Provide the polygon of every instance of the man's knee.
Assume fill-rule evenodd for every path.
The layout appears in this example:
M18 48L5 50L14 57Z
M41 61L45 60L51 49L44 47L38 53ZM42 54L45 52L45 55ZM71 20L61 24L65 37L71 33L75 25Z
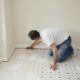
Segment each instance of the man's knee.
M53 53L48 53L48 54L51 58L53 55Z
M58 58L58 63L60 63L64 61L64 59L62 58Z
M50 57L53 56L53 51L51 50L49 50L48 54Z

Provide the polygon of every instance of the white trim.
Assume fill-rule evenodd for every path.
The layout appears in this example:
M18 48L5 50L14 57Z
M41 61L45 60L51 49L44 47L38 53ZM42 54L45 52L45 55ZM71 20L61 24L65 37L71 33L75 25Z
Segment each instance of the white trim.
M80 46L73 45L74 50L76 51L80 51Z
M0 60L0 64L2 62L8 61L8 58L1 58Z
M15 47L13 47L12 50L11 50L9 55L8 56L1 59L0 58L0 62L3 62L8 61L15 50Z
M8 54L8 59L6 60L10 60L9 59L14 52L15 51L15 47L14 46L11 50L9 56Z
M15 50L16 49L20 49L18 48L23 49L24 49L28 46L30 45L15 45L12 49L9 56L7 57L9 58L6 58L0 59L0 62L7 61L8 61ZM37 45L39 46L35 46L35 48L49 48L44 45ZM79 46L76 48L74 44L73 46L75 50L80 50L80 46Z
M18 49L24 49L28 46L30 45L15 45L15 48ZM49 48L43 44L40 45L38 45L33 48Z
M27 45L15 45L15 48L18 49L25 49L28 45L29 47L28 43ZM35 48L50 48L48 47L43 44L41 44L34 47ZM72 45L75 50L80 49L80 46L76 47L74 43L73 45Z
M0 63L6 61L8 61L8 58L5 57L0 59Z
M77 50L80 51L80 46L79 47L78 45Z

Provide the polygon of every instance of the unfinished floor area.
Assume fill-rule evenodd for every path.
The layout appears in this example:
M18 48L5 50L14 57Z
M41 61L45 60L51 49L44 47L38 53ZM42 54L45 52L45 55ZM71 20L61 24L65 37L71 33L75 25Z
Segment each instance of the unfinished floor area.
M46 49L35 49L31 50L23 49L16 49L14 53L11 57L8 62L0 63L0 80L80 80L80 52L78 51L75 52L74 55L73 55L66 61L62 63L59 63L58 65L58 69L56 71L52 71L50 68L51 62L52 64L53 59L48 56L48 50Z

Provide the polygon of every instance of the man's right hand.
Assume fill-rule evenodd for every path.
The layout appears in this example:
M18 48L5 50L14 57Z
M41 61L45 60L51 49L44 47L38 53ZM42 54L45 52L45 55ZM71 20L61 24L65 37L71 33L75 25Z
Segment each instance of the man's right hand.
M28 46L28 47L25 48L27 49L33 49L33 47L32 46Z

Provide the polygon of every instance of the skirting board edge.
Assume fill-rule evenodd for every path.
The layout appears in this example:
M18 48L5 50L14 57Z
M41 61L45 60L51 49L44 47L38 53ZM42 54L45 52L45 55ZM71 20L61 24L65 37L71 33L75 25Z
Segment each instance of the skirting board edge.
M9 54L8 56L1 59L0 60L0 64L2 62L6 62L10 60L8 59L10 59L12 55L15 50L15 45L10 52L10 56Z

